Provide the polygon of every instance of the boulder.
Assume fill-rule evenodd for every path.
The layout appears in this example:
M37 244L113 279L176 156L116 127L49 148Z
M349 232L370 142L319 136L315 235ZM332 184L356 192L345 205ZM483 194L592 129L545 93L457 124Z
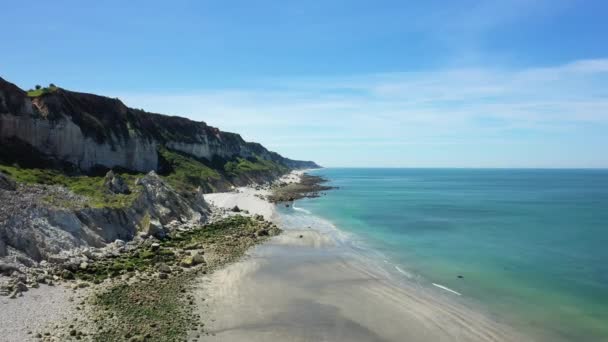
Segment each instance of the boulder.
M147 227L143 227L143 228L142 232L146 235L148 236L152 236L159 239L163 239L167 236L167 231L160 222L161 221L155 220L150 220L149 225L148 223Z
M202 254L198 254L198 253L194 255L193 254L192 258L194 265L203 264L207 263L206 262Z
M116 174L111 170L105 175L104 185L110 193L119 194L130 194L131 192L128 186L124 180L122 176Z
M10 275L14 272L17 272L21 273L21 272L16 265L5 263L0 263L0 274Z
M197 254L183 258L181 262L181 265L185 267L189 267L194 266L200 264L204 264L206 263L204 258L203 255L197 253Z
M167 265L163 263L162 263L157 266L157 270L161 273L171 273L171 268Z
M0 189L1 189L9 191L15 191L16 189L16 185L15 181L5 174L1 172L0 173Z
M15 286L15 289L20 292L26 292L28 291L28 287L22 282L18 282Z
M261 229L255 233L257 234L255 235L260 236L269 236L269 231L266 229Z

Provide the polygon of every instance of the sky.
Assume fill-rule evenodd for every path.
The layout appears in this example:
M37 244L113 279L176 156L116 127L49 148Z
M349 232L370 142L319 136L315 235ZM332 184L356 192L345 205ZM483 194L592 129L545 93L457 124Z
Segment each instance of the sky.
M246 140L260 142L270 149L294 159L314 160L324 166L365 167L542 167L608 168L608 1L539 0L377 1L108 1L0 1L0 19L4 33L0 47L0 76L25 89L52 83L67 89L118 97L129 106L204 121L223 130L240 133Z

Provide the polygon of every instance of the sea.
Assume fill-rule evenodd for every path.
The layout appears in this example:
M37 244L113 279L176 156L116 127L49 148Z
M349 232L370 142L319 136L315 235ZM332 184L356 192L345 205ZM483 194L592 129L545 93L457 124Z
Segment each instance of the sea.
M295 219L309 218L307 222L323 222L337 231L340 238L345 239L362 254L382 261L383 265L403 280L435 288L485 311L537 340L556 341L608 341L608 170L558 169L435 169L327 168L308 172L324 177L337 189L325 192L320 197L300 200L290 207L282 207L281 212Z

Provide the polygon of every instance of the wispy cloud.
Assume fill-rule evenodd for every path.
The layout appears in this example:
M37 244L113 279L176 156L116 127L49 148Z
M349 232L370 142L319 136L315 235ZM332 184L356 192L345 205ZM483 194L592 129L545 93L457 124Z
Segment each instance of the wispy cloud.
M278 149L296 146L323 146L328 149L348 145L359 146L473 144L489 141L493 143L520 143L530 136L559 134L564 139L579 139L584 136L587 127L608 127L608 69L608 59L578 61L553 67L504 70L483 68L446 70L442 71L361 75L338 77L285 78L260 81L256 88L198 91L182 94L118 94L127 104L152 111L182 115L243 134L245 138L260 141Z

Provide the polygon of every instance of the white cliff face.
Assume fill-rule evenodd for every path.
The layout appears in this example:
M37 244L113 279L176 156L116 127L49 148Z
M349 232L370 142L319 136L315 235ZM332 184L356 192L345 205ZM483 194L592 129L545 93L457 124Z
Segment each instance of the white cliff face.
M156 229L166 233L177 227L190 227L204 224L209 214L209 209L201 194L192 199L185 198L169 186L153 171L139 179L136 186L130 190L137 193L137 197L132 204L123 208L90 208L85 205L87 199L59 186L49 186L20 184L15 190L0 189L0 263L4 261L28 264L43 260L51 260L59 254L66 254L79 248L102 247L118 239L129 241L148 231L150 222L156 222ZM61 208L45 202L44 198L49 195L63 202L70 203L74 208Z
M141 172L159 170L158 149L160 145L200 158L212 160L217 156L224 159L257 157L275 162L292 168L307 167L315 167L315 163L293 161L271 152L259 144L246 142L238 134L223 132L202 122L196 122L183 118L166 116L129 108L119 100L91 94L80 93L59 89L38 97L29 97L26 92L0 78L0 142L9 144L16 139L28 144L50 157L73 164L81 170L87 171L97 166L109 168L119 167Z
M89 170L96 166L103 166L108 168L119 167L145 172L156 170L158 164L157 145L155 141L138 137L133 137L126 139L113 138L114 144L107 142L100 144L83 134L80 128L68 118L52 121L31 116L18 116L4 113L0 118L0 139L7 140L13 138L17 138L31 145L46 154L61 160L69 162L84 170Z

